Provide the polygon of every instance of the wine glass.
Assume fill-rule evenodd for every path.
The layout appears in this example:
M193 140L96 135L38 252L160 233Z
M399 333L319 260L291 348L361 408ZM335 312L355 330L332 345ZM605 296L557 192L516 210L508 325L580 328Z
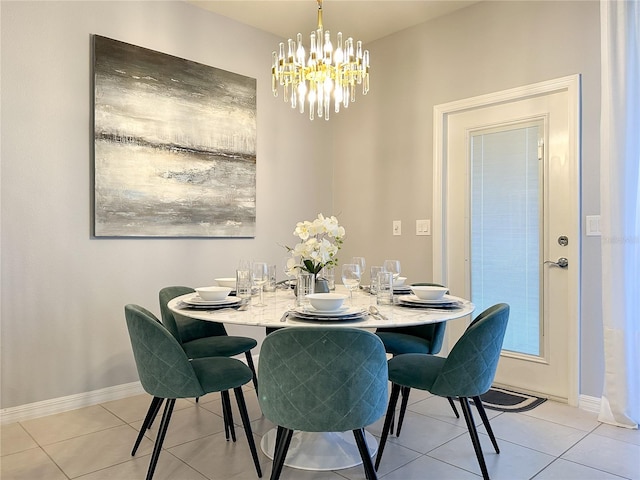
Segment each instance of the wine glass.
M394 281L395 282L400 274L401 270L400 260L385 260L383 264L383 267L384 271L392 273Z
M263 294L264 290L264 286L268 279L268 268L267 263L263 262L254 262L252 268L252 277L254 284L258 286L260 295L260 299L258 304L255 306L265 307Z
M353 291L358 289L360 283L361 277L361 273L360 268L358 264L342 264L342 281L344 285L350 292L350 301L353 306Z
M285 285L286 288L291 290L295 287L298 272L298 268L294 266L297 264L294 258L289 256L283 258L282 263L282 270L287 278Z
M365 268L366 264L365 259L364 257L352 257L351 262L349 263L359 265L361 274L361 278L365 273L366 272Z

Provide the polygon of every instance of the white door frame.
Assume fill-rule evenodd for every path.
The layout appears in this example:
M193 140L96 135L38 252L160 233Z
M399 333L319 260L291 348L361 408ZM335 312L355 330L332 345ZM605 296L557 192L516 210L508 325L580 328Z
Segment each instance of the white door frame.
M573 75L557 79L434 106L433 203L433 280L444 285L448 284L448 254L446 213L449 192L447 139L448 133L447 125L449 116L460 112L560 91L567 91L569 106L568 118L569 122L569 150L568 154L571 183L568 195L571 211L577 212L573 224L567 226L567 232L572 241L569 246L573 252L570 258L581 259L580 194L580 121L581 115L580 92L580 75ZM568 306L569 310L567 347L568 351L568 404L578 406L579 386L579 356L580 280L581 262L579 261L567 271L569 290Z

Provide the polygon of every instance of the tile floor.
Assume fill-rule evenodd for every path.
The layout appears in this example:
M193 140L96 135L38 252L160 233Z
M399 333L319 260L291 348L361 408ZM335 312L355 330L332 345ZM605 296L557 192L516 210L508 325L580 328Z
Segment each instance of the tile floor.
M144 479L149 462L157 421L134 458L129 455L151 397L141 395L42 418L2 426L1 463L0 477L4 480L55 480L59 479L112 480ZM495 454L483 428L479 428L486 461L492 479L580 480L591 479L640 479L640 431L613 427L597 422L596 415L557 403L549 401L526 413L503 413L487 410L502 453ZM438 479L480 479L481 475L464 422L455 418L445 399L414 390L400 438L390 437L378 474L383 480ZM257 479L242 427L237 426L237 443L225 441L219 395L209 395L196 404L193 400L178 400L154 478L160 480ZM331 472L310 472L285 467L281 479L319 480L364 479L363 468L357 467ZM256 443L273 425L262 417L254 391L247 391L246 396ZM270 475L271 461L260 452L264 479ZM381 420L367 429L376 436L381 435ZM239 424L239 415L234 405L234 421Z

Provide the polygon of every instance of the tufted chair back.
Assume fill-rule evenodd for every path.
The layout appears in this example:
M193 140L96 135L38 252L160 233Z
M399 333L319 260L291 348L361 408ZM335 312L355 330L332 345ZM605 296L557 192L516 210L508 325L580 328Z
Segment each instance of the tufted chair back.
M194 288L183 286L169 286L161 289L159 293L159 299L162 321L163 324L180 343L186 343L193 340L206 337L227 335L224 325L216 322L203 321L189 318L173 313L167 306L169 301L179 296L189 293L195 293Z
M177 398L200 397L205 393L184 350L175 338L158 320L152 313L140 306L130 304L125 306L125 316L137 368L141 383L145 391L155 397L164 398Z
M381 341L373 334L364 330L345 328L323 328L290 327L276 331L266 337L261 348L258 376L260 380L259 401L265 417L278 425L289 429L310 432L338 432L360 429L378 420L385 412L388 395L388 374L385 350Z
M495 375L509 316L509 305L502 303L493 306L482 312L469 326L465 332L452 349L430 390L433 394L449 397L475 397L486 393L490 387Z

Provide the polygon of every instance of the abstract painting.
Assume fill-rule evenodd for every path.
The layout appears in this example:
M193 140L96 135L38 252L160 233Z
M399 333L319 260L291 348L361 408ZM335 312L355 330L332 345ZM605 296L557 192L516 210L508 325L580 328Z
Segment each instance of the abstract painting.
M100 36L93 35L94 124L93 187L93 235L97 237L253 237L255 233L256 211L256 79Z

